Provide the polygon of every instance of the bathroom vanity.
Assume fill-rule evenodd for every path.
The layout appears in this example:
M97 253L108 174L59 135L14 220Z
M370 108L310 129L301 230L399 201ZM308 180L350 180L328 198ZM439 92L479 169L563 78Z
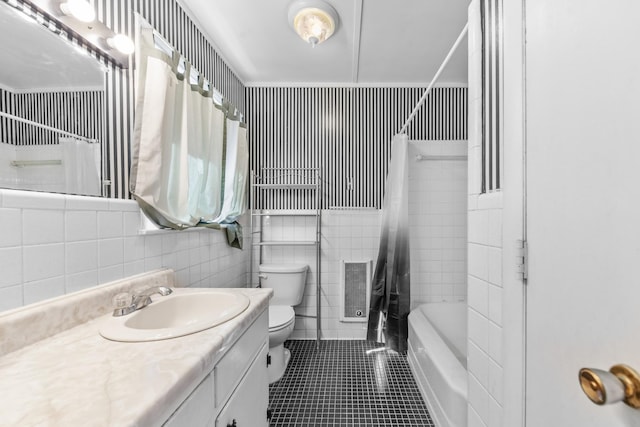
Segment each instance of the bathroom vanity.
M76 426L222 426L267 426L268 387L267 370L269 289L230 289L225 291L241 293L249 299L248 307L235 317L217 326L195 333L166 340L143 342L119 342L103 338L99 332L112 311L111 298L118 293L144 286L173 286L174 280L172 270L159 270L1 314L0 325L0 425L17 426L53 425ZM184 293L199 291L185 288Z
M235 427L268 426L267 410L268 398L267 359L268 355L268 326L267 311L263 311L260 316L224 354L212 370L179 407L163 426L170 427L195 426Z

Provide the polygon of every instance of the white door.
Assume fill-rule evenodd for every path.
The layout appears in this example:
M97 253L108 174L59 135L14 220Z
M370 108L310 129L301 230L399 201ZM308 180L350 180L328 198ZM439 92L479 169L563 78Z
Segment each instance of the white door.
M610 368L613 364L624 363L640 370L640 0L525 0L526 52L526 100L527 230L530 255L527 291L526 376L526 427L615 427L640 426L640 412L621 404L599 407L589 401L578 386L578 371L582 367Z

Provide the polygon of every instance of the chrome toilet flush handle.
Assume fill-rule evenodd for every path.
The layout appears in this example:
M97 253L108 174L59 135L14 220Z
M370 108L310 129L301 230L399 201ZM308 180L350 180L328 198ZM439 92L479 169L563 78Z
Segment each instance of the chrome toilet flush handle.
M258 278L264 280L268 279L268 275L264 274L260 274L259 273Z
M591 368L582 368L579 372L579 379L581 388L590 400L595 404L602 405L614 403L622 401L628 405L636 409L640 408L640 375L633 369L627 365L619 364L611 367L609 371Z

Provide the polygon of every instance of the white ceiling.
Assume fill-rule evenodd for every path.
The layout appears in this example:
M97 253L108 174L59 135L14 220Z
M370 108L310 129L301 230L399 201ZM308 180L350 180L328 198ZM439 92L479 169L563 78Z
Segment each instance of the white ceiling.
M297 0L178 0L215 44L221 54L246 85L351 85L420 86L428 84L466 23L469 0L325 0L336 9L341 19L334 36L314 49L295 34L287 19L289 6ZM451 60L438 83L467 83L467 43L463 43Z
M22 16L5 3L0 2L0 71L0 86L18 92L56 91L90 89L104 89L104 70L96 60L90 57L82 49L76 49L44 27L34 21Z

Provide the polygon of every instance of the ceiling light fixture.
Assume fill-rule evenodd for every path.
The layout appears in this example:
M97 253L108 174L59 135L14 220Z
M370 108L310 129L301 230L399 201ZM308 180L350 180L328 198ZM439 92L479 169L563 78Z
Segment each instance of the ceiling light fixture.
M79 21L88 23L94 21L96 17L95 11L92 5L88 1L84 0L68 0L60 4L60 8L62 12L66 15L70 15L74 17Z
M116 49L120 52L126 55L129 55L135 52L135 47L134 43L131 38L126 35L122 34L116 34L116 35L107 39L107 44L112 48Z
M319 0L295 1L289 8L289 21L293 28L300 37L314 47L328 39L335 32L338 22L338 15L334 8L326 2Z

